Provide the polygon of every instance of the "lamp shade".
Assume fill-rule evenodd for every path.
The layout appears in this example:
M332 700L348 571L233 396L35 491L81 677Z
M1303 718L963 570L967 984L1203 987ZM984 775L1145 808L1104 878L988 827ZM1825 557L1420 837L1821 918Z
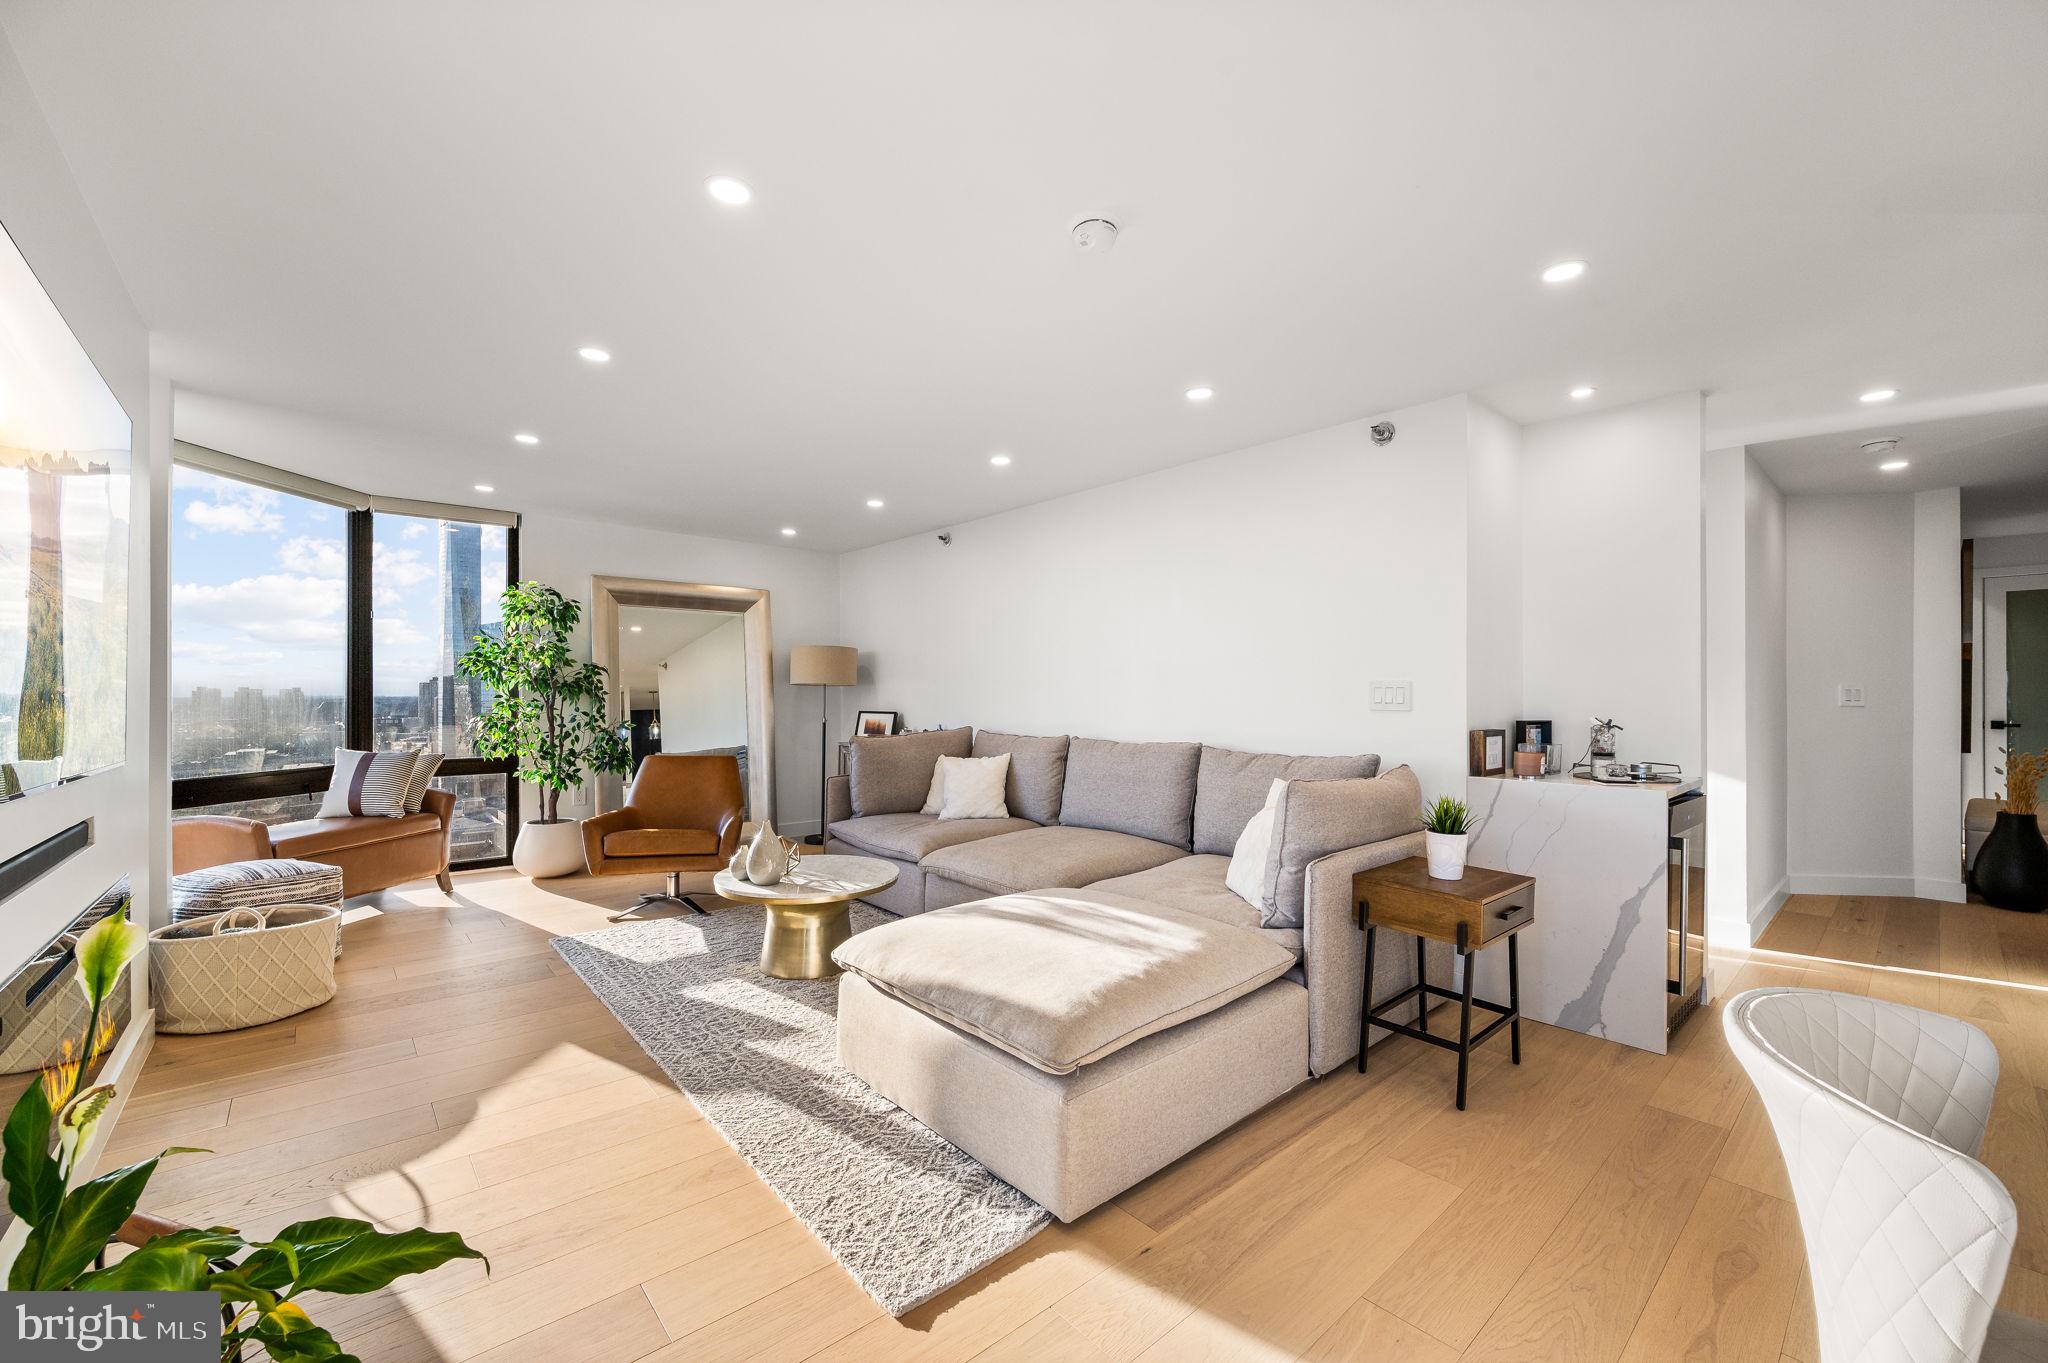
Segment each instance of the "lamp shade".
M832 645L798 645L791 649L789 676L792 685L851 686L857 683L858 651L855 647Z

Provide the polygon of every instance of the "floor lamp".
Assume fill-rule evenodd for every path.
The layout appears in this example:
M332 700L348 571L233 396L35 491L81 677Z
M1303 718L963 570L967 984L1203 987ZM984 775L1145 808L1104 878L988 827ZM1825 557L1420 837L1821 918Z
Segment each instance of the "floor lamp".
M822 845L824 841L825 817L825 784L828 774L829 736L829 687L854 685L857 681L858 650L850 646L826 645L800 645L792 648L790 659L790 684L821 687L821 727L820 814L817 833L806 838L806 844Z

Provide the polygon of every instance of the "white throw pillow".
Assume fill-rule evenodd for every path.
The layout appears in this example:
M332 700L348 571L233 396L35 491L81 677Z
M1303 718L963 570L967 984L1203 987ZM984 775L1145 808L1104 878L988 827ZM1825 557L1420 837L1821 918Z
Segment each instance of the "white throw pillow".
M945 759L942 757L936 760L927 797L920 811L924 815L939 816L943 807L946 769L944 763Z
M412 751L366 751L335 749L333 775L319 811L319 818L353 816L402 817L406 811L406 793L415 755Z
M1276 847L1273 836L1278 807L1288 782L1283 779L1274 779L1264 805L1249 821L1237 840L1226 872L1225 887L1255 908L1261 907Z
M943 802L938 817L942 819L999 819L1009 817L1004 795L1011 754L1005 753L993 757L979 758L940 757L939 764L943 785Z

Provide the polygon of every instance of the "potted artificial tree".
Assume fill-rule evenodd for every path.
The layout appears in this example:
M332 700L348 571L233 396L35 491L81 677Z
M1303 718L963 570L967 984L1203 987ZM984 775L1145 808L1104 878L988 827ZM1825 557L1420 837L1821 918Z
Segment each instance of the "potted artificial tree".
M522 874L536 878L568 875L584 867L580 820L559 818L559 796L594 772L623 775L631 769L628 744L607 720L606 669L574 658L569 641L580 618L580 605L542 583L527 581L508 588L503 598L503 637L479 636L457 665L464 674L478 678L491 694L491 705L475 722L475 747L481 756L518 760L517 778L541 789L542 818L524 823L512 847L513 866Z

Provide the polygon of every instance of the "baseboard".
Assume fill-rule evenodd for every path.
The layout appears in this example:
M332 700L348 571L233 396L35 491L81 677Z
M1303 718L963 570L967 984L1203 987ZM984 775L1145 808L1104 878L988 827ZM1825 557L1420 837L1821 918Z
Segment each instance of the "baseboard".
M1762 899L1750 908L1749 921L1752 944L1758 940L1792 893L1789 876L1783 876L1765 895Z
M1807 874L1793 874L1787 877L1790 893L1797 894L1910 897L1916 894L1917 883L1912 876L1870 876Z
M1918 897L1942 902L1967 903L1967 889L1961 882L1919 877L1915 882L1914 894Z

